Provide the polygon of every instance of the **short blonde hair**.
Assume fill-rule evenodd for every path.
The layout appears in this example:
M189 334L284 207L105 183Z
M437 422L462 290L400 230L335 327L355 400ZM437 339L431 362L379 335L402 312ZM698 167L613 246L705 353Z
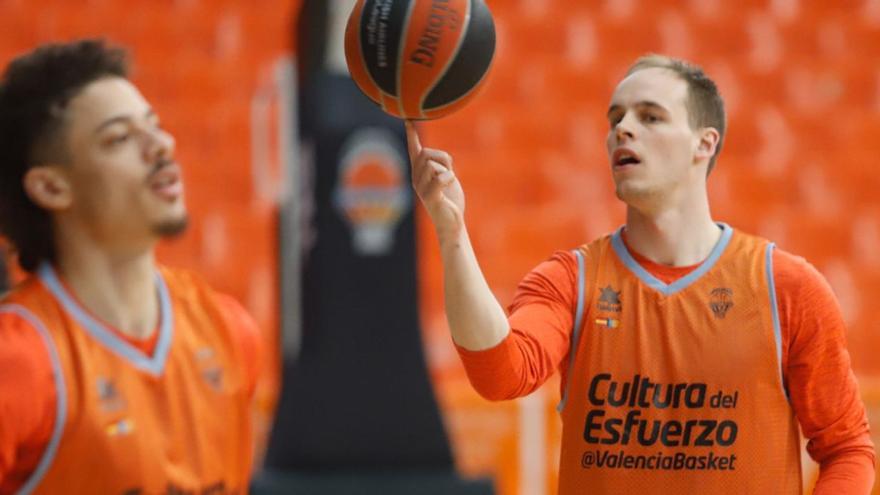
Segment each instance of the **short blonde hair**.
M640 57L627 71L626 77L640 70L652 68L660 68L667 69L673 72L688 84L688 97L686 103L690 125L694 129L709 127L715 128L719 134L719 139L715 152L708 165L708 173L712 170L722 147L726 129L726 117L723 100L714 81L708 77L700 67L683 60L656 54L651 54Z

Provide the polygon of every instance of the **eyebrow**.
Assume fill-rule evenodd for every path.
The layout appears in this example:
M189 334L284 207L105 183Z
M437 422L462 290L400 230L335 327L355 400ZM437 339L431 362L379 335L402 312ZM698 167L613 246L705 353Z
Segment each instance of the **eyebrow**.
M656 102L648 100L644 100L636 103L634 106L639 107L645 107L659 110L664 111L668 113L669 110L664 106ZM616 104L612 104L609 108L606 116L610 117L612 113L622 108L622 105Z
M125 114L127 115L118 115L110 118L104 121L95 129L94 133L98 133L107 127L117 123L130 121L132 119L131 115ZM150 108L144 113L144 118L148 118L152 117L156 115L154 109Z

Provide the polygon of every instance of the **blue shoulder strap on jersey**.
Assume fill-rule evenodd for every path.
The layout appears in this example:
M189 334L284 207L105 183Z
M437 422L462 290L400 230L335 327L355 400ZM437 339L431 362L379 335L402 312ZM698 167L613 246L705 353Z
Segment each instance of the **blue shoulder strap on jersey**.
M574 323L571 334L569 353L569 363L568 367L569 373L569 378L562 397L557 409L560 413L564 408L567 400L571 379L570 373L574 365L575 356L577 351L583 320L584 313L585 271L585 262L583 253L579 250L572 251L576 256L578 268L577 287L577 303L574 318Z

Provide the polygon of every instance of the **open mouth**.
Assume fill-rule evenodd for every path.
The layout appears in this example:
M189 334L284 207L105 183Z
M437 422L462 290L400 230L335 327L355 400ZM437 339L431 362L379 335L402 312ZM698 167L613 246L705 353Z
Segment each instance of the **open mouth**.
M178 177L176 175L168 174L159 178L153 183L153 188L164 188L172 185L178 181Z
M150 181L150 187L154 193L167 200L172 201L179 197L182 192L182 182L180 176L180 171L176 165L163 166L158 172L154 174Z
M634 151L624 148L620 148L613 153L612 162L615 168L636 165L642 163L640 158Z

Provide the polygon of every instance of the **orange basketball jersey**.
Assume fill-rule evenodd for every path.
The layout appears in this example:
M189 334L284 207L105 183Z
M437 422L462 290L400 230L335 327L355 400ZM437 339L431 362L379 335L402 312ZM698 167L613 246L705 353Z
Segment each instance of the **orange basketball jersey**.
M162 269L155 277L161 312L155 351L149 356L132 346L83 309L59 280L52 268L45 264L37 275L0 304L0 313L10 313L23 319L39 333L51 357L57 399L53 435L36 469L19 493L53 494L64 493L112 494L209 494L247 493L251 456L250 402L246 374L228 319L224 317L213 292L204 283L187 274Z
M619 231L577 250L580 289L565 387L560 409L563 423L560 481L560 494L611 493L755 493L796 494L801 492L800 453L797 424L785 392L781 370L781 339L772 274L772 243L734 231L722 224L722 238L705 262L687 276L667 285L644 270L627 251Z

